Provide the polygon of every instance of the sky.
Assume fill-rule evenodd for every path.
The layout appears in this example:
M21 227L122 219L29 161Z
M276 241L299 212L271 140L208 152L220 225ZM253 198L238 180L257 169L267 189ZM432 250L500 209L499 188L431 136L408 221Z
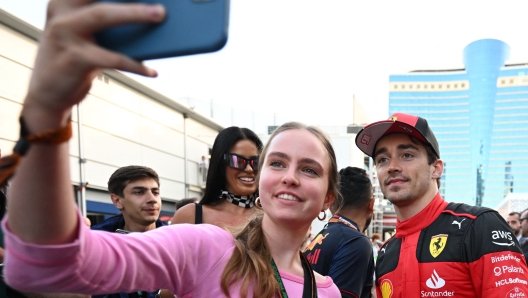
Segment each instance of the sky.
M401 0L358 1L354 0L231 0L229 36L227 45L217 53L148 61L145 63L159 71L159 77L154 79L134 77L142 83L174 99L187 97L210 101L252 111L277 113L282 119L299 121L314 125L347 125L352 123L352 99L354 95L361 103L371 122L388 118L388 88L389 76L417 69L463 68L463 49L470 43L481 38L495 38L505 42L511 46L509 62L528 62L528 38L526 34L528 1L450 0L435 1ZM46 0L0 0L0 7L40 28L45 24Z

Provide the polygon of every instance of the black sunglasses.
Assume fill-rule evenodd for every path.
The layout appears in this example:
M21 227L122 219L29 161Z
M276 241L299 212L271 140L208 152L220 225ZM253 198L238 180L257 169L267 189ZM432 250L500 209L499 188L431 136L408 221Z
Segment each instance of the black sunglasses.
M523 220L527 220L528 218L528 217L524 217L526 218L520 218L520 219L521 224Z
M257 156L252 157L248 159L239 155L229 153L231 154L224 154L224 159L229 167L234 168L239 170L243 170L247 167L248 163L254 171L258 171L259 165L259 157Z

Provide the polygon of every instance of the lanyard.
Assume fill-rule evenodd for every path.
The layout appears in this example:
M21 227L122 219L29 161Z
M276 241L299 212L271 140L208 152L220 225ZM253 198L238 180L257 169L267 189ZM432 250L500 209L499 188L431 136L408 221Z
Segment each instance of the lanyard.
M354 225L344 218L340 216L337 214L335 214L328 222L330 223L339 222L344 224L354 229L354 230L358 230Z
M302 298L317 298L317 288L314 274L305 256L300 252L301 259L304 275L303 294ZM274 272L275 277L279 285L279 298L288 298L288 296L281 278L276 265L273 259L274 258L270 258L270 262Z

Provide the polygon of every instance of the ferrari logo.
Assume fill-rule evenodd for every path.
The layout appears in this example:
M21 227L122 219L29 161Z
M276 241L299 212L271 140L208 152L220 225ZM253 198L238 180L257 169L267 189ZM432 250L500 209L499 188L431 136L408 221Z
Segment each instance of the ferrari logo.
M431 239L430 246L429 245L431 255L435 258L444 250L448 238L448 234L440 234L435 236L434 235Z
M395 116L391 117L388 119L392 121L396 121L399 119Z

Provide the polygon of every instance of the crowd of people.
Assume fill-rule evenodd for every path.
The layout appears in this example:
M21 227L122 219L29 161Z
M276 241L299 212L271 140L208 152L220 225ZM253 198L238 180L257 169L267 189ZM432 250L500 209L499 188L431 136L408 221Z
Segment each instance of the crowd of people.
M338 170L335 151L328 137L318 128L295 122L285 123L276 129L264 145L249 128L230 127L220 132L214 143L208 169L205 194L199 202L191 201L177 210L170 226L159 221L161 187L157 172L145 166L125 166L114 172L108 182L109 197L121 213L91 227L86 224L75 203L71 190L68 140L71 136L70 116L73 106L84 99L94 78L101 69L112 68L152 77L157 73L136 60L99 48L91 38L94 32L117 24L139 22L161 22L165 16L165 9L160 5L92 3L88 0L53 0L49 3L47 24L41 39L36 61L20 118L21 136L12 156L2 158L0 165L0 186L16 171L10 182L7 213L2 222L5 243L4 278L9 287L44 297L390 297L523 297L528 295L527 266L519 243L528 214L512 214L508 224L495 210L444 201L438 191L444 167L437 140L426 119L398 112L388 119L367 125L356 136L356 146L373 159L383 196L394 205L398 221L395 235L381 245L375 236L371 240L364 234L372 218L374 202L371 181L364 170L350 167ZM310 228L314 219L326 220L327 208L333 213L324 229L316 232L312 241Z

